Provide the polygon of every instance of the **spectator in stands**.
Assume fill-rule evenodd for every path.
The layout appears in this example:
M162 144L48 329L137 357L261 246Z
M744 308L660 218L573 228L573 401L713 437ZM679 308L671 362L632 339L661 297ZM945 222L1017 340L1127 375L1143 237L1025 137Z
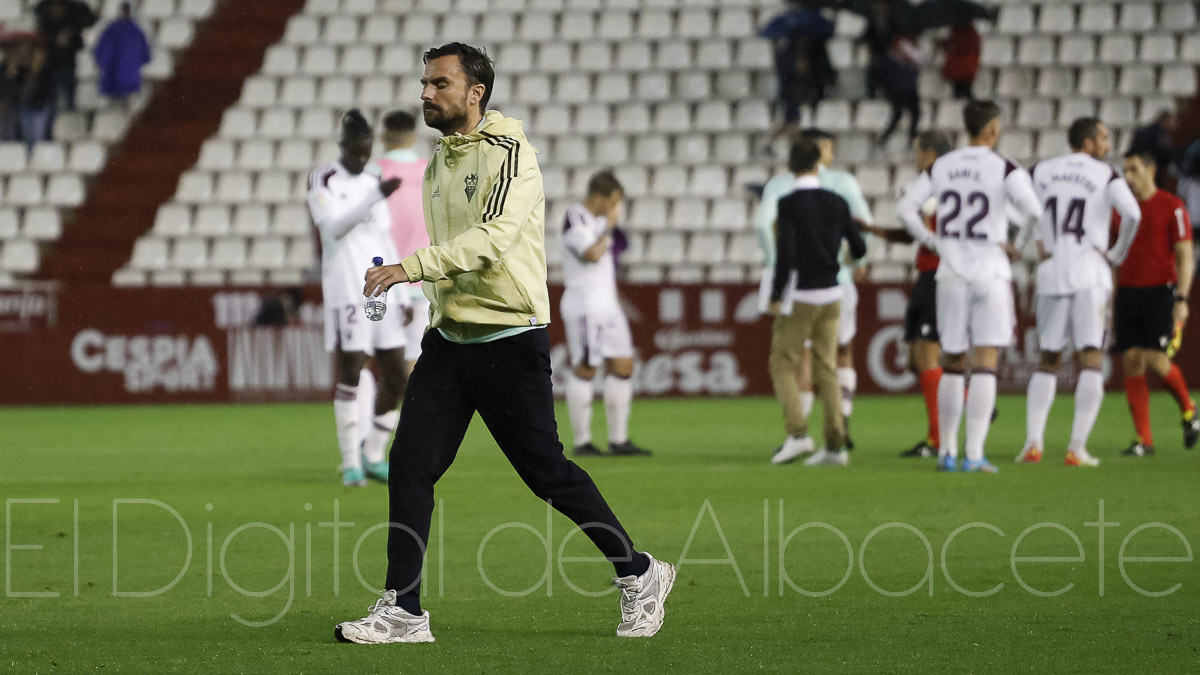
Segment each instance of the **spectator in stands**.
M131 4L127 1L121 5L121 15L108 25L100 37L94 51L94 55L100 75L99 88L101 94L119 103L127 103L129 97L141 91L142 81L141 68L150 62L151 52L145 34L131 16Z
M894 20L891 3L887 0L876 0L871 6L870 11L865 14L866 27L859 39L867 48L869 55L867 74L867 98L873 98L885 87L888 54L892 43L894 27Z
M878 139L878 146L883 149L891 135L899 125L901 117L907 111L909 115L908 145L911 146L916 137L921 115L920 97L918 88L920 52L914 36L901 35L894 38L887 59L884 75L883 90L891 106L891 115L888 125Z
M18 101L18 111L22 137L30 154L37 143L49 138L50 127L53 114L55 98L53 75L48 67L46 50L40 45L31 45L27 44L20 47L17 53L14 78Z
M263 298L261 305L254 319L254 326L276 326L280 327L300 324L299 310L303 302L303 290L297 286L273 291Z
M951 84L955 99L974 100L973 87L979 68L982 44L981 37L970 20L954 24L948 37L939 43L939 47L946 54L942 69L942 77Z
M809 106L814 116L819 102L825 97L827 90L836 84L836 76L828 52L828 42L834 32L834 23L824 16L806 0L801 0L795 8L776 17L759 33L760 37L773 40L775 66L783 121L770 137L768 144L772 143L788 130L799 126L803 106Z
M1155 118L1153 122L1136 130L1130 144L1129 152L1140 153L1148 152L1154 156L1156 163L1156 181L1159 187L1166 189L1174 186L1168 184L1171 176L1169 171L1174 155L1171 143L1171 137L1178 124L1178 120L1174 111L1164 108Z
M18 68L18 62L14 52L6 49L2 52L3 60L0 64L0 142L15 141L20 138L19 116L20 98L19 86L17 82Z
M67 111L75 111L75 93L78 79L76 69L77 55L84 48L83 31L95 24L98 18L89 5L79 0L41 0L35 7L38 28L48 52L47 63L53 77L55 101L58 106Z

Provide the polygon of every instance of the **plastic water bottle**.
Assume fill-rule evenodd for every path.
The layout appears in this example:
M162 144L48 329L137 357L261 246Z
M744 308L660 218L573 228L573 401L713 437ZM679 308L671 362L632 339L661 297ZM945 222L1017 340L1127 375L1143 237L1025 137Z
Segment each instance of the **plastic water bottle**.
M365 313L367 318L372 321L379 321L384 318L386 311L386 291L379 295L368 297L365 304ZM372 261L374 266L378 267L383 265L383 259L380 257L374 257Z

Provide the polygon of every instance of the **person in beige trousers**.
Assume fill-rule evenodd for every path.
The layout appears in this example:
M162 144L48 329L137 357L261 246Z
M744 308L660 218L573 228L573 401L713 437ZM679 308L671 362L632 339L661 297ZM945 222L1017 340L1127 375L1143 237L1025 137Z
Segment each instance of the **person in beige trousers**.
M770 291L769 313L774 316L768 368L782 409L788 438L772 458L772 464L784 464L811 453L804 465L847 465L848 459L837 372L838 323L842 293L837 281L838 255L843 241L848 242L851 255L859 260L867 251L858 223L852 218L846 201L835 193L821 188L816 174L821 151L812 139L801 138L790 148L789 170L797 176L794 191L779 200L776 224L777 257ZM814 444L808 433L808 424L801 405L799 377L803 365L806 341L811 341L813 382L824 411L824 448L814 453Z

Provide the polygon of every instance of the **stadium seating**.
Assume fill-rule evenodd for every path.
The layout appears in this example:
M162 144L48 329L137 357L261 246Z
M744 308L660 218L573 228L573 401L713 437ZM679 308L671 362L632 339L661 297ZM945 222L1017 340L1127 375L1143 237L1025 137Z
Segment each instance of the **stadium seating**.
M754 34L782 5L764 0L490 0L309 0L303 12L292 18L283 39L268 51L260 74L246 80L240 102L227 112L218 134L207 141L197 165L180 179L177 192L113 281L126 284L294 282L305 278L315 268L314 249L304 209L305 177L314 164L334 159L336 112L357 105L376 118L390 107L418 108L420 53L432 41L460 39L481 43L496 57L498 74L491 105L524 121L544 170L551 277L559 276L558 225L567 206L578 198L590 172L612 165L627 187L630 246L623 259L631 281L754 280L760 259L752 232L752 199L744 185L767 180L784 154L777 144L771 159L761 152L770 127L774 79L769 45ZM983 65L975 91L1000 99L1008 126L1000 148L1022 164L1065 149L1064 125L1076 116L1100 112L1121 140L1175 97L1196 91L1194 64L1200 53L1195 2L1183 0L1088 0L1057 3L1004 0L996 26L984 30ZM890 111L882 101L865 100L865 53L854 42L863 25L861 18L842 12L829 48L842 82L811 121L838 134L839 164L857 174L881 224L894 224L895 194L913 175L901 133L882 153L871 148ZM925 124L958 131L960 108L930 63L922 77ZM871 251L873 275L883 281L910 277L912 246L876 246ZM183 41L165 15L157 31L163 48ZM44 197L71 201L74 187L59 184ZM0 173L20 162L0 147ZM49 150L42 160L52 165L60 159ZM421 142L427 144L434 134L422 128ZM74 150L64 160L74 167Z
M100 23L85 34L86 47L78 57L77 112L59 114L54 127L54 141L38 144L29 158L22 143L0 143L0 195L3 199L0 221L0 284L37 273L40 255L58 239L73 210L84 202L88 180L103 168L110 148L123 138L157 82L171 75L175 55L191 43L196 25L210 14L216 0L134 0L134 13L152 45L152 61L143 71L146 83L142 94L133 98L129 109L114 107L98 94L97 73L91 50L103 27L119 13L120 0L105 0L99 4ZM0 24L11 31L32 31L35 27L32 9L38 0L0 0Z

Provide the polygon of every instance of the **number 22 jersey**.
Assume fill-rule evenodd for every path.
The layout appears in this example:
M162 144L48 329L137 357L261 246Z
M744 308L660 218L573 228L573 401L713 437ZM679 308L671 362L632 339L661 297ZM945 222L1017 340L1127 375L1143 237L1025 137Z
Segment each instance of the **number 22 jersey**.
M966 281L979 281L987 279L1011 279L1011 267L1004 246L1008 241L1008 203L1012 204L1030 225L1042 211L1028 172L989 148L982 146L968 146L943 155L929 168L929 181L918 181L905 196L900 213L906 221L920 218L917 209L905 206L914 204L919 205L932 196L937 201L937 251L941 258L937 277L944 280L948 274ZM1018 246L1024 243L1028 226L1023 226L1017 238ZM907 223L911 232L915 225Z

